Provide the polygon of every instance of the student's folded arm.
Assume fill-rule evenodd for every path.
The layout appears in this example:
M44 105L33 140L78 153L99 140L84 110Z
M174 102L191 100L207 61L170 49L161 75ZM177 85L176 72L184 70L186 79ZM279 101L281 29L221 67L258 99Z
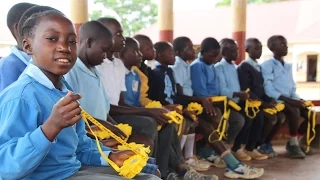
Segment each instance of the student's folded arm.
M41 120L41 110L38 106L21 98L17 98L6 102L0 107L0 122L1 126L0 131L0 177L4 179L21 179L34 171L44 159L51 148L53 143L48 140L44 134L39 123Z
M194 64L192 67L191 65L190 72L192 84L192 88L195 96L205 97L209 97L211 95L208 93L207 86L207 79L205 75L204 68L198 64Z
M273 84L274 78L273 68L271 63L269 62L265 62L261 64L261 69L264 80L264 85L265 93L270 97L277 100L278 99L279 99L281 95L275 88Z
M231 99L235 98L234 97L234 92L227 87L227 83L224 75L223 70L221 66L216 66L216 70L218 77L219 81L219 85L220 93L222 96L226 96Z
M109 165L102 157L98 150L98 149L96 141L90 138L86 135L85 124L83 120L80 120L76 125L76 129L79 141L78 146L76 152L77 158L82 164L92 166L109 166ZM108 147L103 146L103 145L100 141L100 146L104 154L108 157L111 151L112 150Z
M252 74L250 72L248 65L245 63L244 63L237 68L239 81L240 85L241 91L246 91L248 88L251 89ZM251 91L249 92L251 100L252 99L259 99L257 95Z

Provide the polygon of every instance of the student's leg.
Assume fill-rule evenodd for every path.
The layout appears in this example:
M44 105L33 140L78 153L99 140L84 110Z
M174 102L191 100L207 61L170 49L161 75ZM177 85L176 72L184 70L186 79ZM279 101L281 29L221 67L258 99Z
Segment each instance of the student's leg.
M199 173L195 171L190 169L189 167L184 164L185 163L180 146L180 141L176 131L174 128L170 155L169 162L169 167L178 175L180 179L186 179L190 180L195 179L208 179L213 180L217 179L215 175L204 175Z
M225 176L234 178L234 177L241 178L256 178L263 175L264 170L262 169L252 168L246 165L241 164L234 156L230 151L231 150L227 150L221 141L218 141L218 134L214 133L213 134L214 129L212 123L209 122L201 118L200 120L199 118L199 128L205 137L207 139L208 139L209 144L225 162L227 165L227 170L225 174ZM244 177L243 172L244 171L250 171L250 176Z
M302 150L308 155L310 155L314 154L314 152L313 148L310 147L310 150L307 152L306 153L307 147L306 141L307 142L306 138L305 134L306 136L309 121L308 116L308 112L309 112L307 108L300 108L300 114L301 116L304 120L301 124L298 131L298 140ZM313 117L313 112L311 112L310 117L311 118ZM311 119L311 123L313 123L312 119ZM312 137L313 134L311 134ZM314 132L310 132L312 133ZM316 118L317 120L317 117ZM312 127L312 124L311 125Z
M86 180L90 179L99 180L123 180L128 179L120 176L119 176L117 172L111 167L101 167L87 166L83 166L79 171L69 178L67 179L70 180ZM142 173L138 175L133 179L140 180L159 180L161 179L156 176Z
M291 137L286 147L287 151L288 151L292 158L304 158L305 156L305 154L301 151L298 140L298 130L299 126L300 112L298 108L293 107L286 103L285 106L284 112L288 121L290 135Z
M154 150L153 153L154 154L156 153L157 145L158 132L157 131L157 121L152 118L144 116L126 115L123 115L119 116L115 116L111 117L118 123L121 123L128 124L132 127L133 131L132 135L133 134L137 133L141 135L142 140L134 139L138 141L135 143L143 143L148 142L149 138L150 139L154 142L151 144L147 144L145 145L149 145L152 150ZM143 136L145 136L148 138L143 138ZM151 146L154 145L154 147Z
M250 121L252 121L252 125L249 131L249 136L247 139L246 148L245 146L246 154L248 154L252 159L259 160L264 160L268 158L268 156L260 153L256 150L258 141L260 141L263 129L264 121L264 114L261 110L256 116L255 118Z
M253 120L247 117L243 111L241 111L240 116L237 118L241 117L243 118L245 122L242 128L236 137L234 141L233 147L231 149L235 154L238 160L239 159L241 161L250 161L251 159L251 157L246 154L241 148L241 145L247 143L248 135L249 137L250 130L252 126ZM232 130L228 129L228 133ZM230 125L231 127L231 124Z
M231 109L230 111L230 115L228 121L229 126L227 130L228 137L227 138L226 143L231 144L235 141L236 138L243 128L246 122L244 117L240 113L236 111Z
M264 127L263 136L261 139L262 144L260 145L259 150L260 153L268 155L269 157L273 157L277 156L277 154L274 150L271 143L272 140L279 130L285 121L285 116L283 112L281 112L274 115L272 115L265 113L265 120ZM270 129L270 130L268 129L269 127Z
M172 141L174 140L174 132L175 134L174 128L175 128L172 124L168 124L163 126L162 126L161 130L158 132L157 147L157 151L156 156L157 164L161 173L162 176L165 177L167 173L168 169L168 163L170 158L171 148ZM180 150L180 142L177 142L179 143L178 146Z

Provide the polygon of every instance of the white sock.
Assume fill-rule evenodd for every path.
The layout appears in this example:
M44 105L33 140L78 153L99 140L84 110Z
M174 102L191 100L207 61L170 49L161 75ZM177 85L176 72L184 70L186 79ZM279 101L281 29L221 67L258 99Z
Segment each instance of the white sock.
M195 140L195 134L188 134L187 137L185 145L185 155L184 153L185 159L187 159L193 157L194 144Z
M297 136L293 137L291 137L290 141L289 139L289 144L292 145L297 145L298 146L299 145Z
M180 142L181 150L182 150L185 145L186 139L187 139L187 135L182 135Z

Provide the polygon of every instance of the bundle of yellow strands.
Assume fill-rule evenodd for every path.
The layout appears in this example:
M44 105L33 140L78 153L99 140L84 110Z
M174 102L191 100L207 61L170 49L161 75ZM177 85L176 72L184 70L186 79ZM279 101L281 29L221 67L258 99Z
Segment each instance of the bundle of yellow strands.
M165 114L165 115L169 117L171 119L167 122L170 123L174 123L178 125L178 135L181 135L183 127L183 116L178 113L175 111L171 111ZM147 108L161 108L163 107L161 103L158 101L153 101L149 103L144 107ZM162 126L163 125L158 125L158 131L161 130ZM182 110L182 106L180 105L179 104L178 109Z

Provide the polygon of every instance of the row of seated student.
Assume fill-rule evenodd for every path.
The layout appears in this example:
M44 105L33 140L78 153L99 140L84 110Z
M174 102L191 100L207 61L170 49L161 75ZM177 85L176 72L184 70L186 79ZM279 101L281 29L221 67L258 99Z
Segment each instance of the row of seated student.
M154 44L149 37L142 35L124 38L121 24L116 19L104 17L84 23L77 34L71 21L61 12L51 7L19 2L8 11L7 24L18 45L11 48L11 53L0 61L0 121L2 125L0 133L0 159L4 162L0 166L0 178L7 179L125 179L102 157L105 155L118 166L122 167L126 160L135 154L129 150L117 150L119 142L112 138L102 139L98 147L92 135L86 133L89 127L85 125L81 114L83 109L116 135L132 143L143 144L151 150L149 159L140 174L136 175L134 179L183 179L187 180L208 179L219 179L214 175L205 175L198 172L209 170L210 166L226 169L224 175L229 178L251 179L261 177L264 173L264 169L251 167L240 162L254 160L264 160L277 156L270 142L286 119L288 121L291 137L286 147L292 158L305 158L306 146L304 137L307 127L308 112L304 101L296 94L291 65L284 62L283 58L287 53L287 42L283 36L272 36L268 41L268 47L274 53L274 57L260 65L256 61L261 57L262 47L258 39L251 38L246 41L246 50L249 56L237 67L232 63L238 57L238 47L233 39L224 39L219 42L213 38L205 38L201 44L200 53L196 58L192 41L186 37L178 37L172 42L158 42ZM184 126L181 137L175 125L166 114L172 110L183 116ZM246 102L255 99L262 103L254 117L250 116L246 110ZM212 102L212 97L226 97L241 107L241 111L227 105L221 101ZM195 117L187 108L193 101L203 107L203 112ZM195 133L201 134L203 139L198 152L201 160L194 154L195 140ZM275 108L277 104L285 104L283 111L272 114L263 110ZM117 125L126 124L132 127L132 135L127 135ZM227 121L226 136L217 131L222 121ZM146 108L155 101L160 102L160 107ZM156 60L153 68L146 66L145 61L152 62ZM299 126L300 116L306 120ZM231 150L225 147L232 144ZM221 54L223 59L217 63ZM196 59L190 64L188 60ZM104 151L99 153L99 147ZM98 127L89 125L94 129Z

